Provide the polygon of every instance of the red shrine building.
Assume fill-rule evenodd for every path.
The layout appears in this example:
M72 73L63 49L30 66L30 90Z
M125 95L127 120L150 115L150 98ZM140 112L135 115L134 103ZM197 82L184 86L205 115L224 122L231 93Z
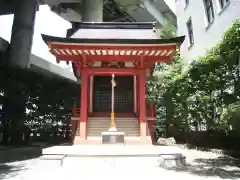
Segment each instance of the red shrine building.
M114 108L116 124L116 128L125 134L125 143L134 144L139 144L152 143L154 140L155 107L153 102L147 103L146 99L147 93L146 82L151 75L154 69L154 63L159 62L171 63L172 58L176 53L176 48L184 41L184 37L176 37L169 39L159 39L156 34L155 24L151 23L78 23L71 37L65 38L42 35L43 39L49 47L50 51L56 58L57 62L64 61L72 63L74 72L81 85L80 102L75 105L73 109L72 122L72 136L74 144L101 144L101 133L108 130L110 126L112 75L114 75L116 84L114 92Z

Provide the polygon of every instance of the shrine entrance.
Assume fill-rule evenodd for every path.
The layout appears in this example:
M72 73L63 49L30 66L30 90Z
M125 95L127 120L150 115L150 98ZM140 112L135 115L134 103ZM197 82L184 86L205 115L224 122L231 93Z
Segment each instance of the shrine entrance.
M133 81L133 76L116 76L115 79L116 83L115 92L115 112L118 113L133 113L134 100ZM93 111L96 112L103 112L110 113L111 111L111 76L94 76L94 82L93 103Z

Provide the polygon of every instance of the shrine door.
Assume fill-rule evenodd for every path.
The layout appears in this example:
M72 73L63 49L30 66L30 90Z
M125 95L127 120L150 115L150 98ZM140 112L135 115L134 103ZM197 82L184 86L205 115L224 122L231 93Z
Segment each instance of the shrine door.
M115 102L114 104L116 113L132 113L133 111L133 101L134 97L133 92L133 76L116 76L115 79L116 83L115 92ZM94 84L93 105L93 111L96 112L111 112L111 90L112 85L111 83L112 77L110 76L95 76L94 79Z

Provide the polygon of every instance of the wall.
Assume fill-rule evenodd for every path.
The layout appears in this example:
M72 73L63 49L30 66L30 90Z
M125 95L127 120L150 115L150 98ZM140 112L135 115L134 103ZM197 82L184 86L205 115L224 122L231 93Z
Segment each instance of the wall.
M187 36L186 39L181 48L181 55L185 58L187 62L205 54L207 49L208 50L215 46L221 39L225 30L227 30L231 25L233 20L240 18L240 0L230 0L230 2L221 12L219 5L218 0L212 0L214 8L215 18L211 24L207 25L207 22L205 13L205 9L203 4L203 0L189 0L189 4L185 7L185 0L176 0L176 12L178 19L178 35L183 35L187 35L187 32L186 24L191 16L193 27L194 41L194 45L191 47L189 47L189 41Z

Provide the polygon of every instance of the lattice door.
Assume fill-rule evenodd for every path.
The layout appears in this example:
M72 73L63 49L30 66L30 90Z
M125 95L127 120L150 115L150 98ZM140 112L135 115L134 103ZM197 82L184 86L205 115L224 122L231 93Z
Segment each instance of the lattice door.
M117 77L116 78L115 96L115 112L121 112L128 113L133 112L133 77L131 76L119 76Z
M111 77L109 76L95 76L94 79L94 112L110 112L111 108Z
M116 80L115 95L115 112L123 112L125 113L130 112L128 113L133 112L133 77L131 76L118 76L114 79ZM96 76L94 79L94 112L111 112L111 76Z

